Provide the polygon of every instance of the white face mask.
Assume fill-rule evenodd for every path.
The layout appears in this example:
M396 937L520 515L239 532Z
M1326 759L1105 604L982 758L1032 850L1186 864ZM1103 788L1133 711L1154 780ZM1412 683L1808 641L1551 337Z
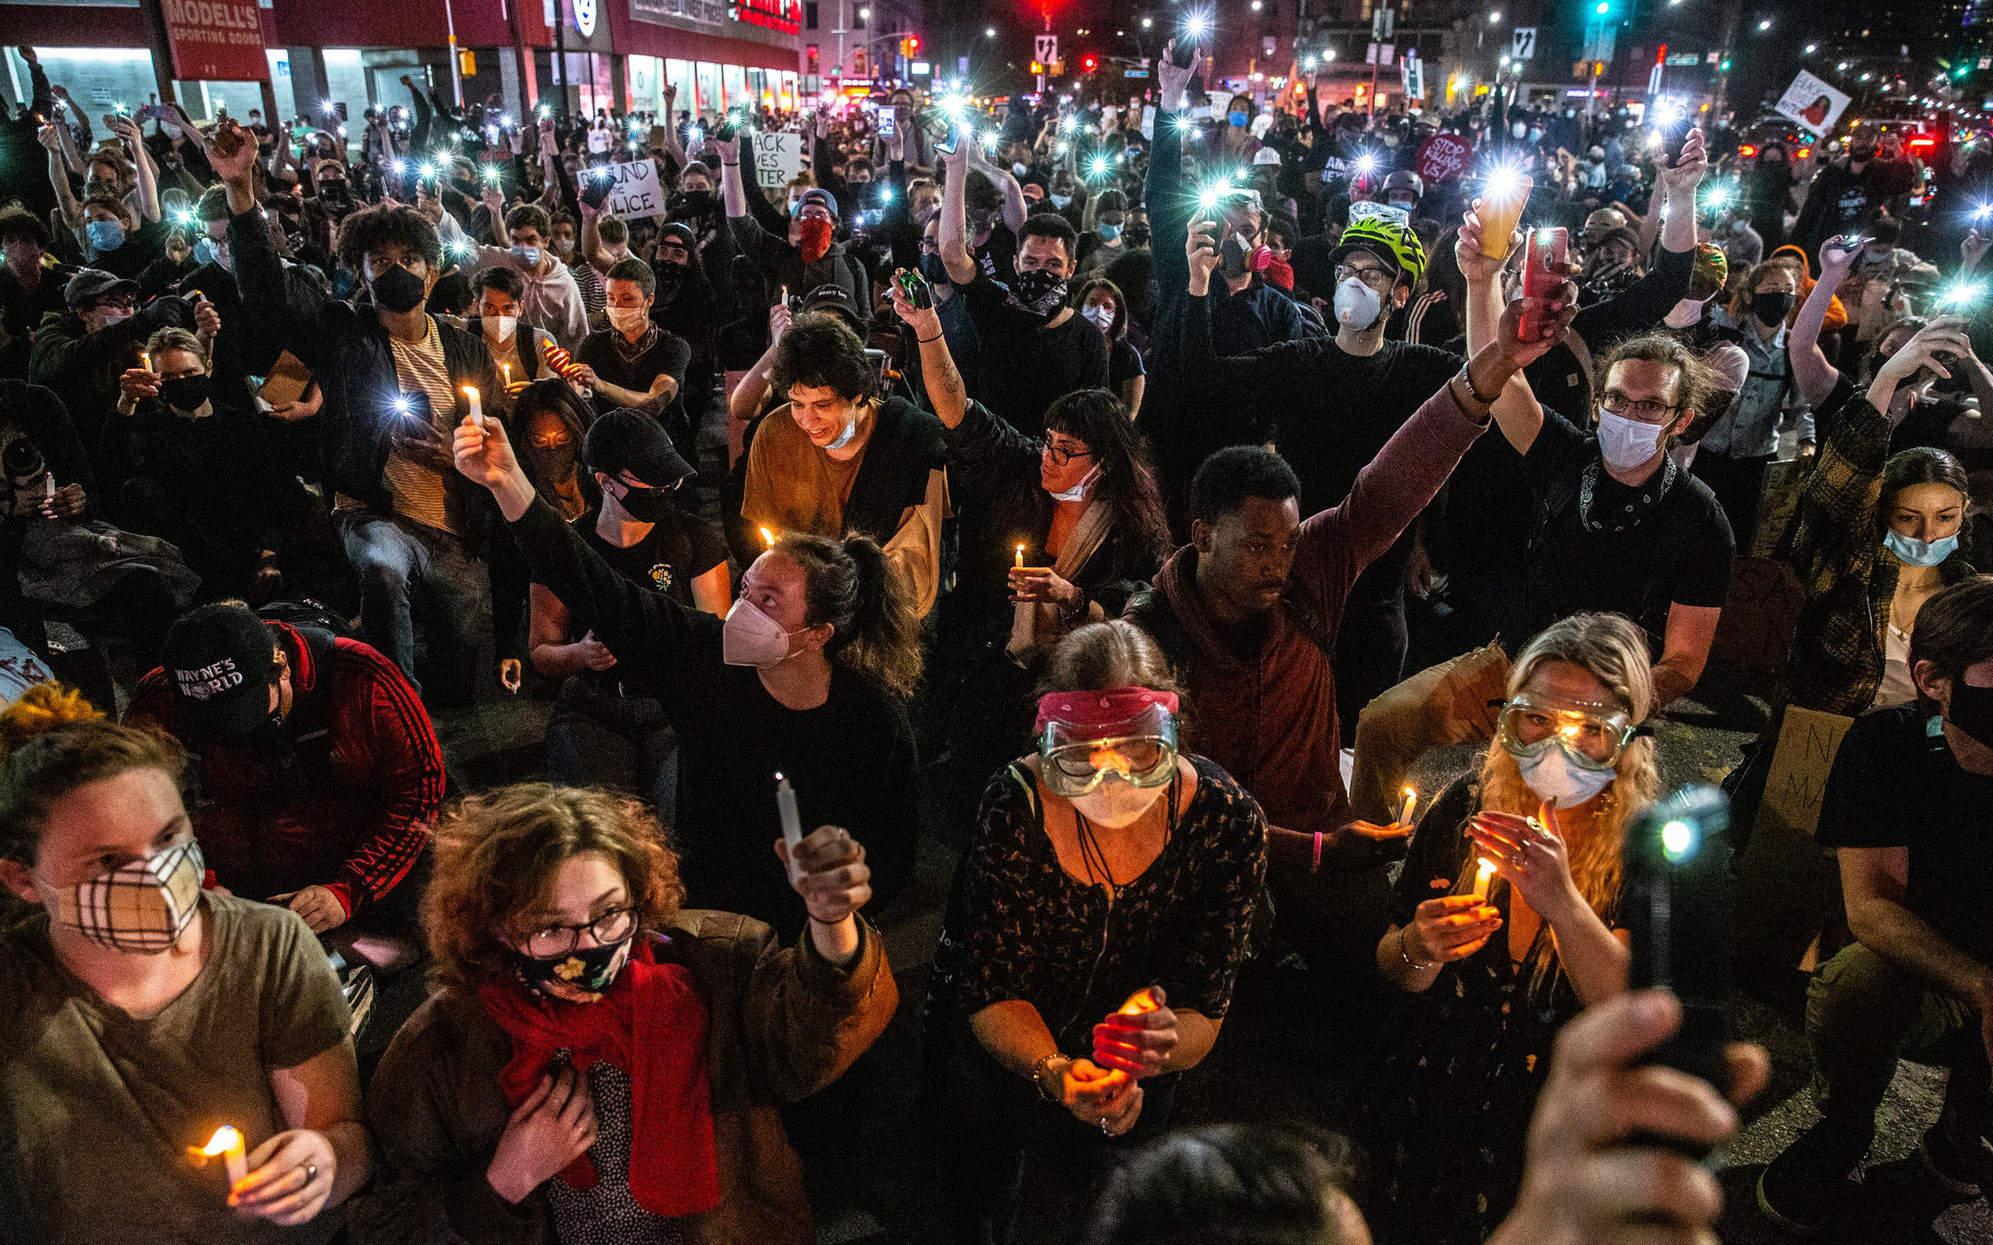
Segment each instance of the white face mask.
M1072 488L1063 492L1052 493L1053 500L1061 502L1079 502L1084 500L1089 490L1099 477L1101 469L1097 465Z
M1106 304L1096 304L1082 308L1081 314L1105 334L1111 331L1114 319L1114 309Z
M482 316L482 324L487 338L492 341L502 343L515 339L518 320L517 315Z
M1601 410L1598 430L1602 457L1608 466L1625 471L1645 464L1656 455L1665 426L1645 423Z
M1705 305L1703 301L1691 298L1685 298L1678 301L1675 307L1668 312L1664 322L1671 328L1689 328L1700 322Z
M730 665L764 668L777 664L789 657L789 638L793 634L784 630L781 625L745 598L736 601L726 617L723 628L723 663Z
M1337 321L1342 326L1361 332L1373 326L1380 319L1382 300L1378 292L1359 279L1352 277L1341 282L1336 289L1333 304Z
M1049 197L1056 208L1063 210L1071 203L1073 197L1069 194L1062 194L1054 192Z
M606 310L609 321L616 330L625 334L630 334L638 331L648 322L648 314L645 308L609 307Z
M1533 758L1515 758L1525 783L1538 798L1552 803L1556 808L1571 808L1589 801L1609 786L1616 776L1615 772L1583 769L1575 765L1560 747L1552 746Z
M1143 788L1135 786L1111 774L1090 793L1070 798L1076 812L1095 825L1115 829L1124 828L1140 820L1168 793L1168 785Z

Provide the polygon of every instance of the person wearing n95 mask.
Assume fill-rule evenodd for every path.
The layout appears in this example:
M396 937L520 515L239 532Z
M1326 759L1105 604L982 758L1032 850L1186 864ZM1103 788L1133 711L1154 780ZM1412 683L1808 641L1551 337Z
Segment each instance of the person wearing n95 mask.
M525 286L518 273L505 267L491 267L479 272L473 284L473 316L466 321L466 329L477 334L484 343L508 391L508 395L549 374L543 349L554 341L544 330L520 323L520 308Z

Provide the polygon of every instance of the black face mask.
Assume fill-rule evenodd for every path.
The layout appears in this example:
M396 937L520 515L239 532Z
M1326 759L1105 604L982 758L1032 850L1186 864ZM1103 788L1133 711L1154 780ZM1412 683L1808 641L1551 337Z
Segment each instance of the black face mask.
M419 306L426 295L425 281L397 263L384 274L370 282L375 305L397 314L405 314Z
M653 270L657 298L660 302L669 300L677 291L684 282L687 270L685 266L665 261L658 261Z
M625 494L616 501L631 518L643 523L656 523L672 509L672 490L659 488L626 486Z
M1041 320L1050 320L1063 307L1068 283L1048 270L1035 269L1018 273L1012 284L1012 301L1025 312Z
M1970 686L1960 678L1953 681L1950 710L1947 716L1951 724L1984 746L1993 748L1993 688Z
M1147 247L1151 240L1151 230L1149 226L1145 224L1130 224L1126 229L1124 236L1131 245L1137 247Z
M715 214L718 209L718 200L711 191L676 192L667 200L668 218L674 220L695 220Z
M573 440L565 444L551 447L533 447L530 452L538 474L546 485L550 487L564 483L574 477L577 465L577 448Z
M1793 302L1792 291L1760 291L1753 295L1753 314L1763 324L1771 325L1781 323L1790 310Z
M195 411L210 399L212 384L209 375L202 374L163 379L159 385L161 399L174 409L185 412Z

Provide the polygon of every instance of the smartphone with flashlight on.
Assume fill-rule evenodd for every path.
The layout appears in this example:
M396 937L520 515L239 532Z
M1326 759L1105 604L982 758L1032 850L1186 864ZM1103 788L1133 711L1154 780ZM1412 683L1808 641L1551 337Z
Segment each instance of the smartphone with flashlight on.
M1530 229L1525 244L1521 289L1521 297L1539 300L1546 299L1564 283L1563 267L1569 260L1569 234L1567 228L1544 228ZM1545 318L1541 311L1533 314L1525 309L1519 325L1520 339L1526 342L1535 340Z
M1200 12L1188 15L1180 26L1174 38L1174 46L1171 61L1178 68L1187 69L1192 65L1208 32L1211 17Z
M1627 829L1623 853L1623 882L1619 921L1631 934L1630 984L1634 989L1659 987L1671 990L1681 1002L1683 1016L1679 1032L1655 1052L1653 1062L1698 1076L1721 1089L1728 1081L1727 1045L1732 1038L1729 957L1732 897L1729 799L1717 788L1694 785L1644 810Z

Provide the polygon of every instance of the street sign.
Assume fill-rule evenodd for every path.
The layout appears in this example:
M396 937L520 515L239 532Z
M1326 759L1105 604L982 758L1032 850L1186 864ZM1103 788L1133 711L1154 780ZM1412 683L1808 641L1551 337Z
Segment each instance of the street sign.
M1395 45L1391 43L1372 43L1367 46L1365 63L1387 68L1395 63Z
M1372 40L1382 42L1392 38L1394 31L1394 11L1388 2L1378 5L1373 11Z
M1513 59L1530 60L1534 58L1537 41L1537 27L1517 27L1512 30L1512 42L1511 55Z
M1035 37L1035 48L1034 59L1042 63L1048 63L1059 60L1058 45L1058 37L1054 34L1040 34Z
M1801 71L1776 105L1775 111L1790 118L1822 139L1831 131L1850 101L1850 96L1836 89L1809 72Z

